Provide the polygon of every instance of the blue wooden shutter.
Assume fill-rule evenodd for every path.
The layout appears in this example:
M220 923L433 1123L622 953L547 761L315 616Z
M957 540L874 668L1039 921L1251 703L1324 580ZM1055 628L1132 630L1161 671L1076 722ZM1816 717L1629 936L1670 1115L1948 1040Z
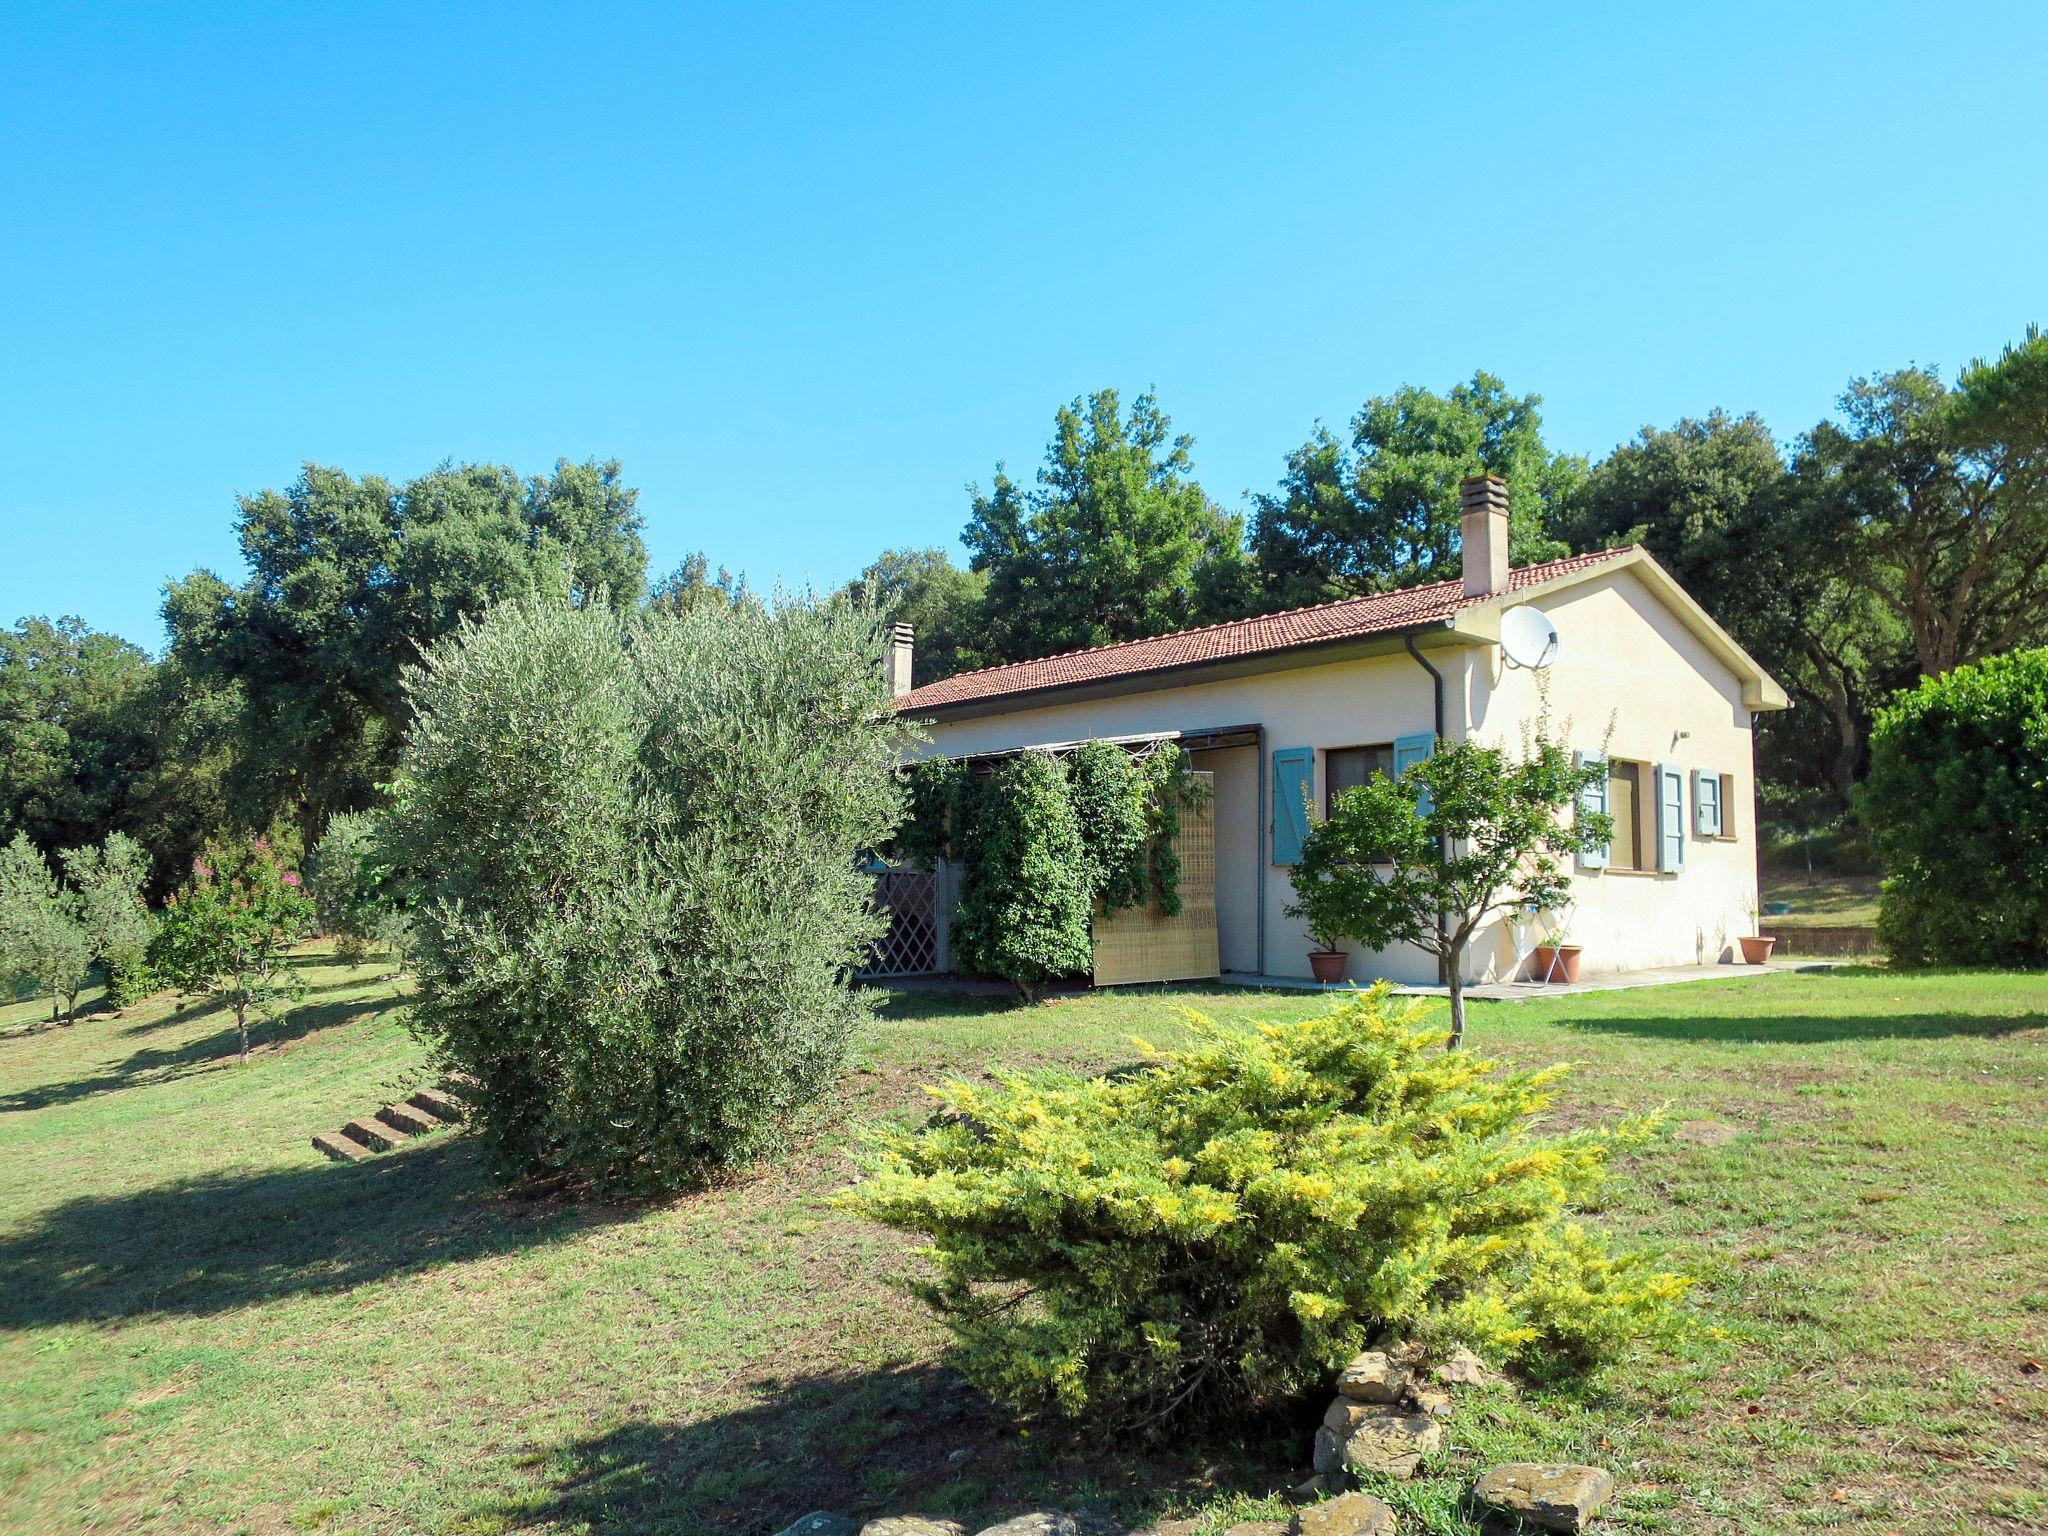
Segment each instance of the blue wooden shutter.
M1393 742L1393 770L1397 781L1412 767L1426 759L1432 754L1436 739L1433 733L1422 733L1398 738ZM1422 815L1428 815L1432 808L1431 797L1426 787L1421 790L1417 807Z
M1683 770L1671 764L1658 764L1655 769L1658 849L1658 869L1662 872L1678 872L1684 868L1685 836L1685 776Z
M1272 755L1272 862L1277 865L1298 864L1308 825L1308 803L1313 781L1313 758L1311 749L1303 746L1275 750Z
M1720 799L1721 781L1718 773L1706 770L1695 770L1693 774L1694 784L1694 828L1697 835L1703 838L1721 837L1723 830L1723 812Z
M1580 808L1587 813L1607 814L1609 807L1608 783L1605 772L1606 760L1603 755L1580 752L1575 754L1577 763L1582 767L1597 764L1602 768L1602 776L1598 781L1582 790L1580 797ZM1577 859L1581 868L1598 870L1608 867L1611 856L1611 843L1603 843L1595 848L1581 851Z

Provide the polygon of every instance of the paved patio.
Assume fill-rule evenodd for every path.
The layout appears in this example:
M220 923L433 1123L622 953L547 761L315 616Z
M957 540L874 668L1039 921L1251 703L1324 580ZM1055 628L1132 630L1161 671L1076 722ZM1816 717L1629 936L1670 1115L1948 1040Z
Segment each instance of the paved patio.
M1511 982L1474 985L1464 991L1468 1000L1519 1001L1579 993L1623 990L1707 981L1753 979L1776 974L1824 971L1846 962L1827 960L1775 960L1761 966L1731 963L1633 970L1589 976L1576 983ZM1015 996L1016 988L1005 981L949 975L920 975L867 980L861 984L890 990L957 993L986 996ZM1220 985L1244 988L1312 992L1344 992L1352 989L1353 983L1323 984L1304 978L1226 973L1219 978L1186 982L1187 986ZM1393 989L1400 995L1446 997L1449 989L1442 986L1406 986ZM1093 990L1086 983L1063 983L1047 988L1047 996L1074 996ZM1149 987L1176 983L1143 983Z
M1519 1001L1581 993L1613 991L1711 981L1754 979L1770 975L1828 970L1842 961L1775 960L1759 966L1731 963L1641 969L1590 975L1575 983L1497 982L1468 986L1463 994L1470 1000ZM1227 973L1219 979L1222 984L1259 989L1338 992L1351 989L1352 983L1325 984L1301 978ZM1448 997L1447 986L1399 986L1393 989L1398 995Z

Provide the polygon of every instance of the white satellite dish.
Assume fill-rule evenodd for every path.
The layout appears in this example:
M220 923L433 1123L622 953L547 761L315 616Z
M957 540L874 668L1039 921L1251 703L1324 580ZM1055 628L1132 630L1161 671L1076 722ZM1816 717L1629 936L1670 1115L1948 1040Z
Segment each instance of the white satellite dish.
M1535 607L1525 605L1509 609L1501 616L1501 646L1510 665L1533 669L1544 669L1556 659L1560 644L1558 631L1549 617Z

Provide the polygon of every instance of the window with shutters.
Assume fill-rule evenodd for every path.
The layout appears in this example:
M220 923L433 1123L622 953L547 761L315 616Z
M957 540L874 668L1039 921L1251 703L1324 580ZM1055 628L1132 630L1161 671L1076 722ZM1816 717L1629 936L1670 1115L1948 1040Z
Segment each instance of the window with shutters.
M1335 797L1344 790L1359 787L1374 775L1391 779L1394 775L1394 748L1392 743L1330 749L1325 752L1325 816L1329 814Z

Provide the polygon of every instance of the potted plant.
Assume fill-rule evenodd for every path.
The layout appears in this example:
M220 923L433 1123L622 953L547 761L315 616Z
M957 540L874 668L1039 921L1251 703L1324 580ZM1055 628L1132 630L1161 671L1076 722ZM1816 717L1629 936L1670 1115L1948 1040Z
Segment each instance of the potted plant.
M1312 947L1308 957L1312 975L1318 983L1331 984L1343 981L1348 956L1339 944L1346 925L1341 892L1328 881L1304 879L1296 883L1296 902L1285 909L1287 916L1303 920L1308 926Z
M1769 961L1777 939L1754 932L1738 938L1744 962L1750 965L1763 965ZM1760 927L1758 908L1753 900L1746 908L1753 931Z
M1346 952L1336 946L1335 941L1312 932L1312 941L1317 947L1311 950L1308 957L1312 975L1319 983L1329 984L1343 981L1348 956Z
M1580 979L1582 947L1571 942L1567 930L1560 928L1551 933L1546 941L1534 946L1532 957L1535 979L1545 982L1577 983Z

